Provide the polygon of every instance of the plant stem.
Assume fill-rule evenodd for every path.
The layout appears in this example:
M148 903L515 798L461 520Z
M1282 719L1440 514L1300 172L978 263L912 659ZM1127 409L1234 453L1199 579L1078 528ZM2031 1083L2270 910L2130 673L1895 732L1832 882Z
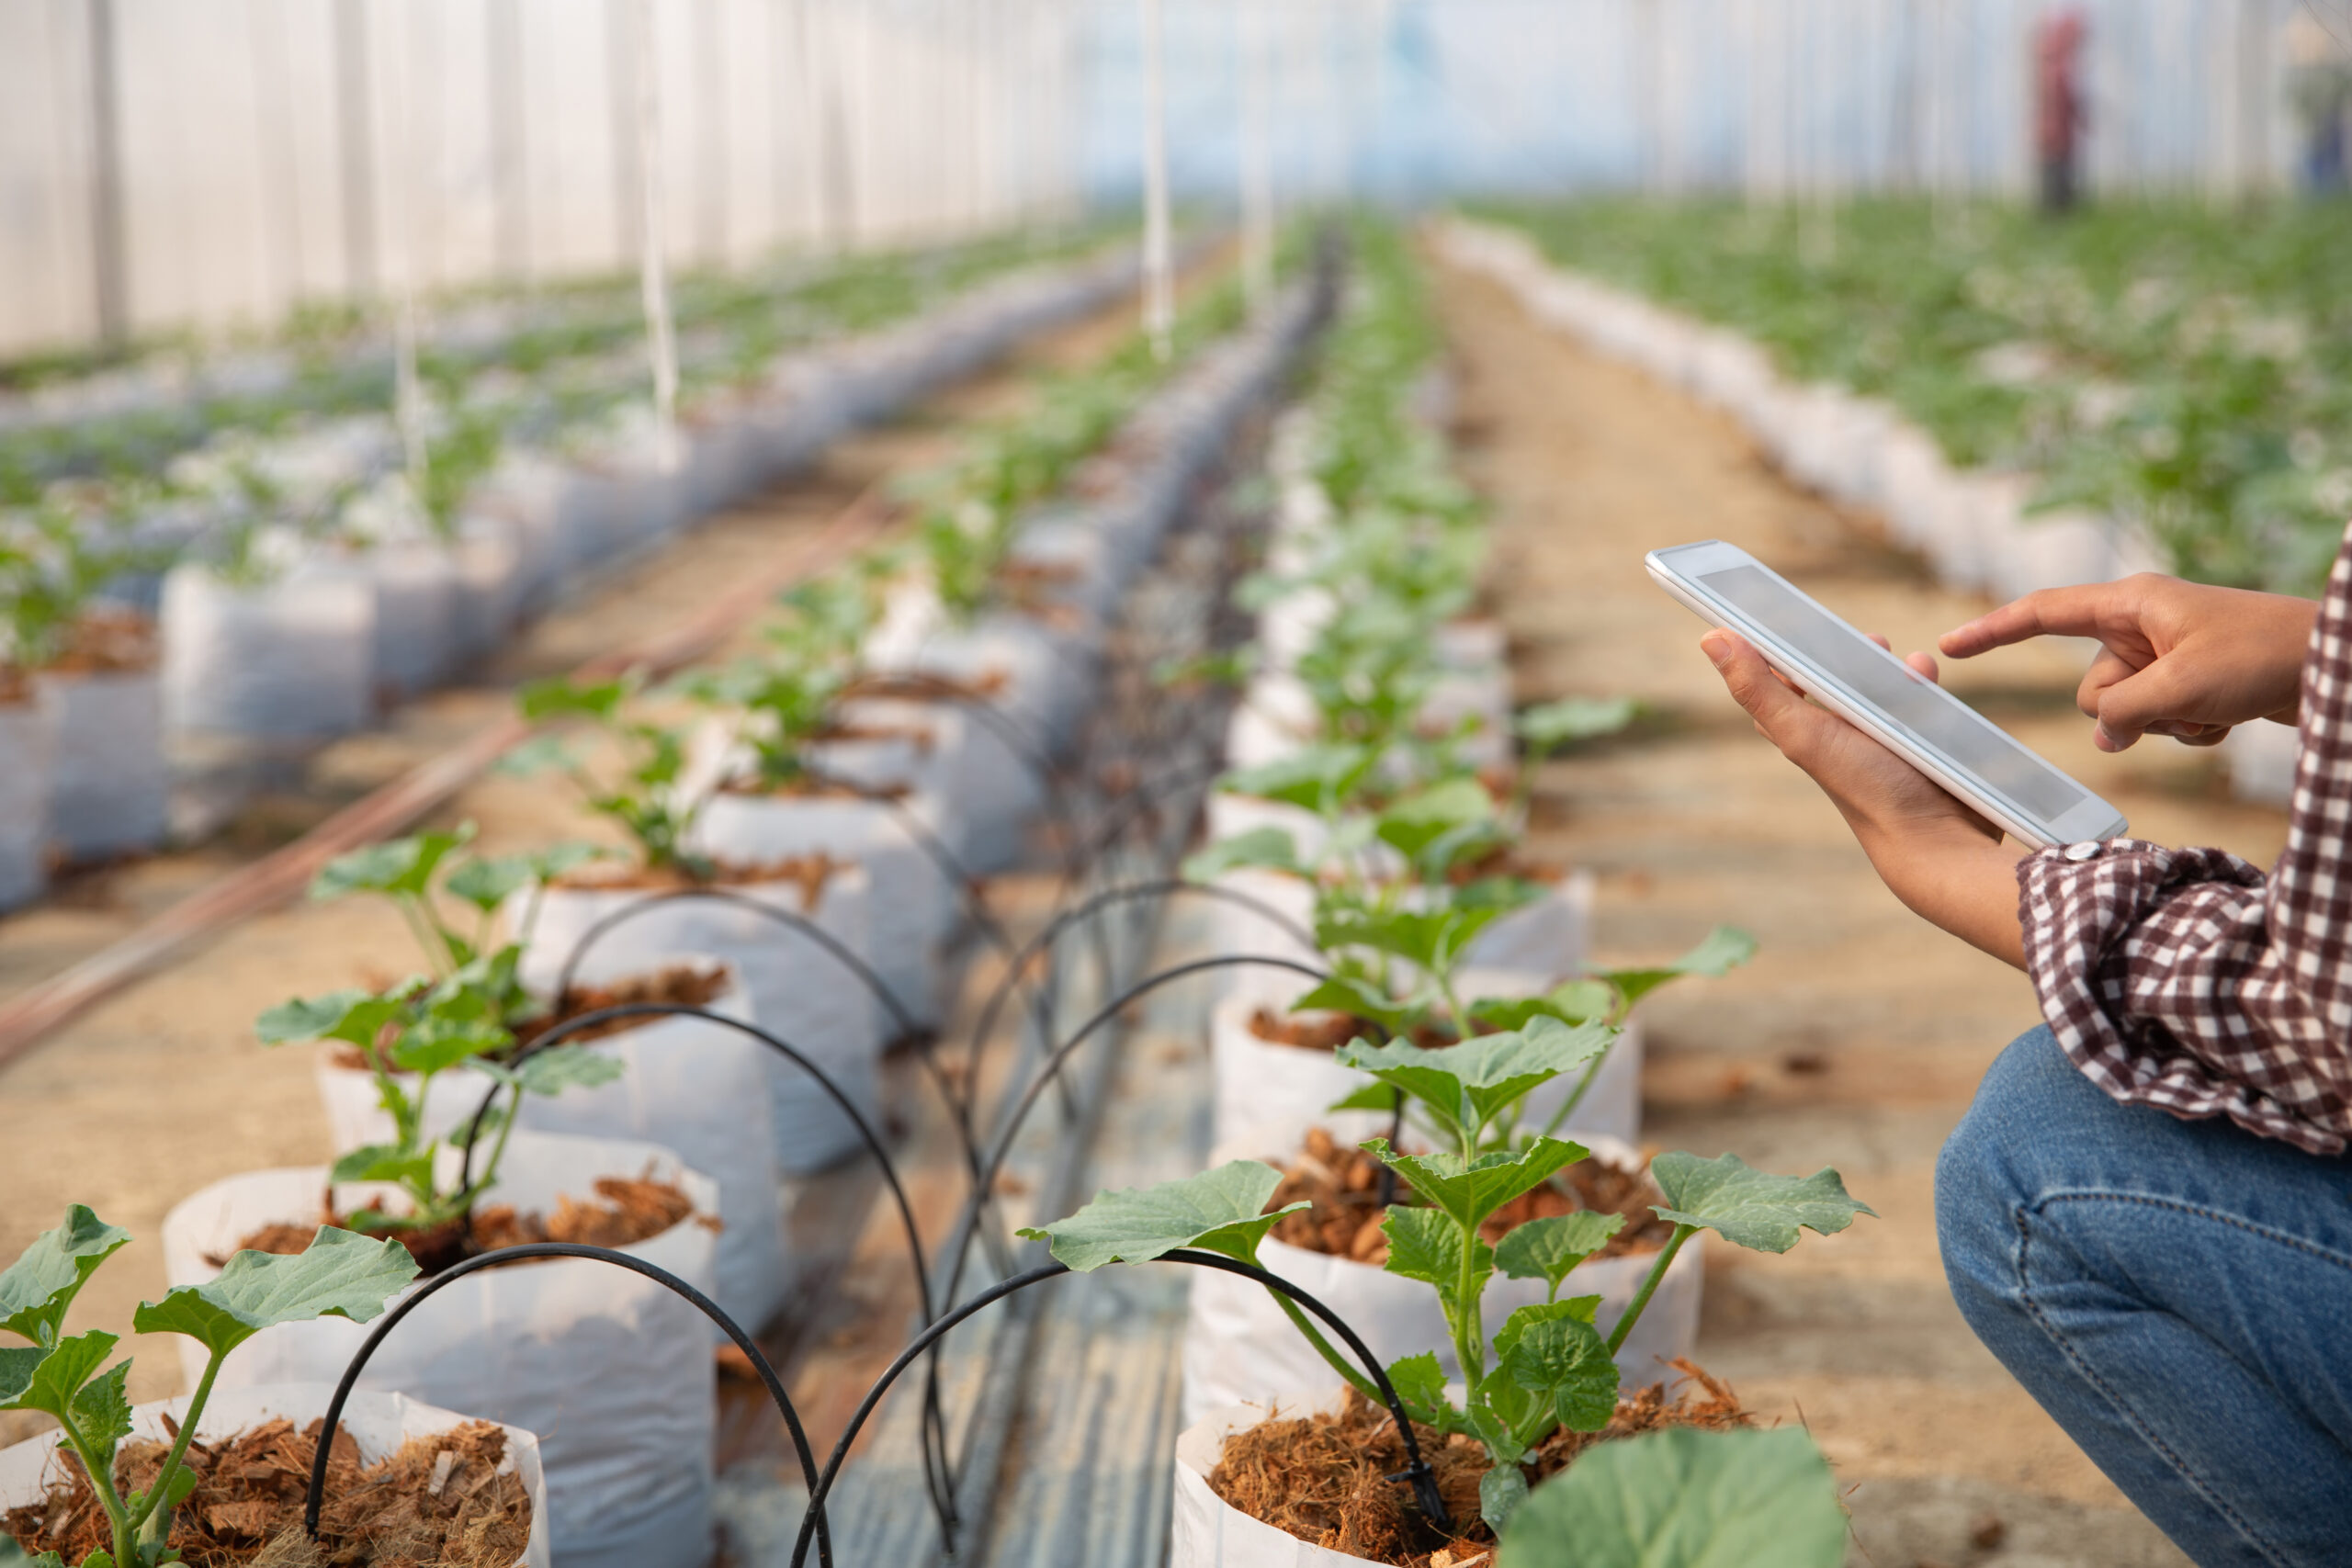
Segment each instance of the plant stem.
M413 897L403 895L393 900L438 979L447 979L454 970L452 956L446 942Z
M193 1393L173 1444L149 1489L144 1502L129 1522L132 1531L154 1519L158 1527L150 1532L150 1538L160 1541L169 1527L169 1509L165 1505L172 1480L195 1433L226 1354L225 1350L213 1353Z
M1541 1135L1552 1137L1577 1108L1591 1088L1615 1041L1613 1035L1611 1041L1586 1068L1576 1088L1547 1122Z
M136 1556L131 1554L135 1527L116 1489L110 1464L100 1464L90 1445L71 1417L60 1411L59 1418L64 1438L82 1462L98 1499L108 1518L118 1564L136 1564Z
M1269 1289L1268 1293L1319 1355L1353 1388L1374 1404L1385 1404L1377 1386L1333 1347L1291 1299L1281 1292Z
M1478 1239L1476 1225L1461 1226L1461 1261L1455 1294L1456 1307L1454 1328L1457 1353L1468 1389L1476 1389L1485 1375L1483 1324L1479 1306L1485 1281L1475 1266Z
M1611 1334L1606 1343L1612 1356L1616 1353L1645 1310L1664 1274L1686 1241L1702 1227L1678 1224L1671 1238L1662 1250L1649 1273Z

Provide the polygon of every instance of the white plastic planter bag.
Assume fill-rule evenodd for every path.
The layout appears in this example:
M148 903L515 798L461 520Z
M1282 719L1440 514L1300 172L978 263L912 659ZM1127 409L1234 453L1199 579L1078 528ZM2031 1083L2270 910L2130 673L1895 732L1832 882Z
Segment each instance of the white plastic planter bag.
M48 711L54 736L54 767L49 810L50 837L70 860L87 860L154 847L166 836L171 777L162 750L162 698L160 676L153 671L114 672L45 673L39 678L40 703Z
M552 1134L633 1139L687 1153L718 1187L717 1303L753 1333L766 1325L784 1303L795 1278L786 1242L767 1080L768 1049L753 1037L723 1025L686 1016L657 1017L585 1043L584 1048L620 1065L624 1074L611 1084L524 1097L517 1128ZM337 1065L333 1046L320 1046L313 1071L336 1153L391 1140L395 1133L368 1071ZM424 1130L428 1136L445 1135L470 1122L491 1087L489 1078L460 1071L437 1077L425 1110ZM716 1014L753 1021L750 995L730 966L726 987L707 1005ZM673 954L652 967L710 966L707 957ZM585 979L606 983L629 972L591 964Z
M1313 941L1313 890L1301 878L1255 868L1240 868L1219 874L1211 885L1265 907L1264 911L1232 898L1198 897L1193 900L1209 934L1206 956L1276 957L1320 969L1323 960ZM1314 983L1311 977L1289 967L1269 964L1235 964L1223 971L1222 993L1227 998L1280 1010Z
M1332 1371L1260 1284L1242 1276L1194 1269L1182 1358L1184 1382L1182 1419L1188 1426L1216 1406L1248 1400L1312 1396L1330 1384ZM1434 1350L1450 1378L1461 1375L1434 1289L1371 1265L1291 1246L1269 1236L1259 1247L1260 1265L1316 1298L1349 1325L1385 1366L1401 1357ZM1669 1376L1667 1360L1690 1354L1696 1339L1702 1279L1702 1237L1694 1236L1680 1250L1615 1359L1629 1388ZM1571 1272L1561 1290L1562 1296L1600 1295L1595 1325L1606 1337L1624 1312L1657 1258L1650 1252L1587 1260ZM1490 1337L1518 1307L1545 1300L1544 1281L1496 1275L1481 1297L1482 1320ZM1258 1147L1269 1140L1254 1134L1215 1150L1211 1165L1253 1156L1279 1166L1296 1152ZM1614 1166L1640 1166L1639 1151L1619 1141L1587 1138L1585 1145Z
M456 593L452 626L453 660L467 661L495 650L514 629L526 584L521 529L503 518L476 513L461 520L452 551L456 575Z
M700 1568L708 1554L716 1398L707 1322L690 1303L651 1280L590 1259L560 1259L473 1273L434 1294L379 1345L358 1386L393 1392L541 1434L553 1558L569 1568ZM209 1261L266 1224L311 1222L319 1213L327 1171L315 1168L255 1171L209 1185L173 1209L164 1222L164 1264L169 1286L202 1283L219 1273ZM684 1186L701 1216L716 1213L716 1185L654 1145L515 1132L491 1201L547 1213L566 1194L592 1200L598 1177L667 1178ZM221 1389L338 1381L371 1328L334 1317L266 1328L232 1353L219 1374ZM707 1292L714 1288L715 1234L695 1216L625 1249ZM182 1340L187 1380L201 1375L203 1350Z
M928 1028L940 1022L943 976L939 948L954 924L958 890L934 856L913 834L936 833L939 807L930 797L910 796L889 802L853 796L779 796L717 791L710 795L693 826L694 847L731 864L764 864L820 853L864 867L871 892L865 943L859 952L914 1024Z
M879 1011L870 991L831 954L803 933L734 902L708 898L673 898L618 924L588 949L589 960L614 972L642 971L672 953L704 953L732 964L750 987L753 1015L760 1026L802 1053L842 1090L871 1126L879 1121L876 1060L883 1040ZM789 1176L820 1169L865 1150L854 1125L808 1073L776 1052L762 1047L777 1166ZM521 970L527 985L551 991L562 965L585 935L605 919L649 897L648 892L625 889L557 888L547 892ZM852 952L865 952L870 897L865 871L847 867L829 876L815 911L804 910L797 881L727 886L723 893L811 918Z
M374 673L379 688L401 695L413 694L436 684L455 663L460 576L451 552L435 540L416 539L378 544L356 561L375 586Z
M47 886L46 840L56 744L54 716L44 704L29 699L0 705L0 908L13 908L38 897Z
M435 1436L474 1418L397 1393L356 1390L344 1404L337 1430L355 1441L363 1463L373 1464L398 1451L408 1439ZM198 1438L217 1441L283 1416L300 1429L324 1417L334 1390L333 1382L314 1382L217 1390L208 1401ZM531 1500L530 1535L524 1554L514 1560L517 1568L552 1568L547 1489L537 1438L526 1430L505 1425L506 1456L499 1472L518 1474ZM39 1502L66 1462L55 1434L44 1434L0 1450L0 1512ZM164 1443L173 1440L164 1418L182 1423L190 1400L184 1396L133 1406L131 1438Z
M171 728L255 739L298 740L331 738L364 728L373 716L376 596L372 581L350 563L307 562L264 585L228 584L200 565L182 564L165 575L161 604L164 712Z
M1169 1568L1379 1568L1371 1560L1313 1545L1227 1505L1209 1485L1207 1478L1217 1466L1227 1436L1249 1428L1276 1414L1265 1405L1231 1402L1191 1419L1179 1437L1176 1450ZM1297 1416L1337 1409L1343 1394L1331 1389L1327 1367L1318 1396L1283 1404L1279 1414Z

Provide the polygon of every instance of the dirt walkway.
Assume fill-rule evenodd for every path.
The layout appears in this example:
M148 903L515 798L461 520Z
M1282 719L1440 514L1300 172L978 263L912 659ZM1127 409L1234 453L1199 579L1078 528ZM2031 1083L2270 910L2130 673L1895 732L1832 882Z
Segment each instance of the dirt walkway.
M1758 935L1759 957L1732 978L1663 994L1648 1009L1647 1140L1792 1172L1833 1164L1882 1217L1776 1258L1713 1247L1699 1359L1762 1409L1808 1423L1850 1489L1859 1564L2120 1568L2182 1562L1972 1337L1949 1298L1933 1241L1934 1156L1994 1055L2039 1018L2024 977L1919 922L1882 888L1826 800L1751 731L1694 646L1702 626L1651 585L1640 560L1646 548L1713 536L1741 544L1857 623L1917 649L1982 606L1939 587L1872 529L1779 480L1729 423L1635 372L1591 357L1532 322L1490 282L1449 272L1441 300L1457 357L1464 460L1497 507L1496 584L1524 701L1569 694L1635 695L1648 715L1625 739L1549 767L1539 800L1539 848L1594 867L1600 878L1598 937L1605 961L1665 958L1724 920ZM2085 660L2068 649L2005 650L1948 677L1989 713L2117 804L2146 838L2222 845L2267 864L2283 840L2283 817L2228 803L2207 754L2152 742L2117 759L2094 751L2070 698Z
M322 1163L331 1152L308 1049L268 1050L255 1041L252 1022L261 1010L292 996L390 979L413 964L399 917L377 900L288 907L245 922L169 969L107 1000L0 1072L0 1123L17 1131L0 1149L0 1260L7 1259L78 1201L137 1238L84 1292L73 1324L129 1335L132 1306L163 1292L161 1222L169 1206L207 1183L246 1169ZM224 840L188 853L158 856L78 879L62 897L0 922L0 994L44 976L134 928L138 920L426 759L506 710L512 684L674 626L741 581L745 569L814 532L876 479L906 475L945 456L961 422L1011 412L1027 397L1033 371L1089 362L1133 330L1133 306L1124 302L1084 321L1037 339L1001 366L934 398L899 423L839 442L819 468L720 517L540 621L470 683L409 705L379 728L334 744L311 761L298 788L254 801ZM583 814L560 775L481 778L431 820L435 826L478 822L485 852L498 854L569 837L614 840L608 826ZM178 1392L177 1360L163 1339L138 1342L130 1392L137 1401ZM28 1419L0 1415L0 1445Z

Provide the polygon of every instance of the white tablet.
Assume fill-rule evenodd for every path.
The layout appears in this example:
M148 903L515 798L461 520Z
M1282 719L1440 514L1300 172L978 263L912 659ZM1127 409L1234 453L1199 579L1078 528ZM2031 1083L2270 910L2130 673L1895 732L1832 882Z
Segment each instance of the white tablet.
M1741 548L1716 540L1653 550L1645 560L1658 584L1708 623L1737 632L1812 698L1861 728L2015 838L2035 848L2121 836L2128 827L2120 812L1934 682L1928 680Z

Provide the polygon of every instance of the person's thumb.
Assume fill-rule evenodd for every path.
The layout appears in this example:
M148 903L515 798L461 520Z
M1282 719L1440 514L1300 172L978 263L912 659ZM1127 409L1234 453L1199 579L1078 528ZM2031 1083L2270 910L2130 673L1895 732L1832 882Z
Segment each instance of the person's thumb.
M1733 697L1766 734L1777 741L1784 741L1783 730L1792 713L1809 712L1803 697L1781 681L1754 648L1734 634L1718 628L1701 638L1701 647L1723 678Z
M2162 732L2175 723L2196 724L2188 710L2191 695L2177 674L2175 660L2162 658L2107 687L2098 695L2094 743L2106 751L2123 751L2153 728Z

